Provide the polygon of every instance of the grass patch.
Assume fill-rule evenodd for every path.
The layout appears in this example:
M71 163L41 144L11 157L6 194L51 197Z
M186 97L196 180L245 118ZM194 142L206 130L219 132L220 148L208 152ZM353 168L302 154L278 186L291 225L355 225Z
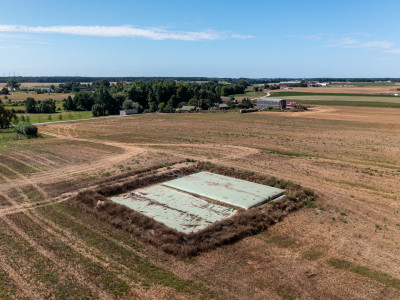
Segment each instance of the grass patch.
M264 233L268 238L264 241L269 244L273 244L281 248L295 250L299 249L299 245L294 241L287 238L285 238L278 236L271 236L267 233Z
M265 148L260 148L261 150L269 153L282 155L286 156L299 157L316 157L308 154L290 151L281 150L277 149Z
M248 98L246 97L252 98L256 98L266 96L266 93L264 92L256 92L250 91L252 92L246 92L243 94L238 94L230 95L227 97L244 98Z
M31 123L42 123L60 121L76 120L83 119L91 118L93 117L91 111L72 111L68 112L64 111L62 112L58 112L50 114L31 113L17 114L20 120L21 116L28 117L29 117ZM51 116L51 119L49 119L49 116Z
M312 261L317 260L325 255L324 253L313 249L309 249L302 252L302 256L307 259Z
M385 273L373 271L367 267L361 266L356 265L344 260L336 259L330 259L329 264L337 268L346 270L359 275L366 277L390 287L394 288L400 291L400 280L396 279Z

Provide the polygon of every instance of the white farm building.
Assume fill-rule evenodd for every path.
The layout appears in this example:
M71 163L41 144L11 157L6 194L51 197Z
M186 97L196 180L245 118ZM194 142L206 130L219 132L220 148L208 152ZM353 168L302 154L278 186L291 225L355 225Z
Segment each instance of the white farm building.
M120 114L122 117L122 115L126 116L127 115L136 114L138 113L138 109L128 109L124 110L120 110Z
M272 107L274 109L285 109L286 107L286 100L282 99L278 99L262 97L257 99L257 108L260 109L264 108L268 108Z

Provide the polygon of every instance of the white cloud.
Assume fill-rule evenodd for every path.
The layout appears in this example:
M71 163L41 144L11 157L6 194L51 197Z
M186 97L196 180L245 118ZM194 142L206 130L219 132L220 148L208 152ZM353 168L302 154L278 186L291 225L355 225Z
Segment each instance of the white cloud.
M59 34L79 35L88 36L115 37L128 37L145 38L155 40L172 40L191 41L214 40L218 40L232 38L241 39L246 38L253 38L253 36L247 35L230 34L209 30L196 32L184 31L170 31L160 28L138 28L127 25L123 26L48 26L44 27L40 26L36 27L19 25L0 25L0 32L36 33Z
M379 49L390 49L393 45L393 43L386 41L371 41L369 42L357 42L353 45L350 45L349 48L362 48Z
M388 49L383 51L384 53L399 54L400 54L400 48L391 48L393 49Z
M395 44L391 42L386 40L367 41L363 41L359 39L355 39L349 36L341 38L334 38L338 35L329 35L331 36L320 34L310 35L303 38L310 40L316 40L321 41L326 43L325 47L336 47L348 49L353 48L357 48L378 51L382 53L400 54L400 48L395 48Z
M256 37L252 35L247 35L235 34L231 34L231 36L230 37L234 39L252 39Z
M314 40L322 40L322 35L320 34L316 34L314 35L310 35L305 37L305 39Z
M348 37L344 38L337 40L330 44L326 45L326 47L343 47L345 48L353 46L357 44L359 42L351 38Z

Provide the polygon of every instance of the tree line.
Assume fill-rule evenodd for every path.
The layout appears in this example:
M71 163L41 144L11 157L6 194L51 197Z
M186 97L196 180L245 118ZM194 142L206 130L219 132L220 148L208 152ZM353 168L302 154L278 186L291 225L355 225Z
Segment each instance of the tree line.
M237 83L240 81L244 80L252 84L277 83L281 81L300 80L304 79L311 81L330 82L334 81L345 82L365 82L386 81L390 80L394 82L399 82L400 78L342 78L338 77L332 78L327 77L311 78L276 78L271 77L257 78L223 78L201 77L139 77L127 76L125 77L106 77L105 79L111 82L123 81L128 82L140 81L147 82L158 80L172 80L180 82L190 82L188 81L197 82L201 81L218 82ZM62 83L74 81L77 82L94 82L103 79L102 77L74 76L0 76L0 82L7 83L10 79L14 79L22 83L32 82L39 83Z
M28 97L25 101L25 112L28 113L55 113L56 111L56 103L55 101L51 99L41 100L36 101L33 97Z
M220 95L228 95L232 93L243 93L249 82L243 81L237 84L223 85L217 82L197 83L193 82L187 83L182 83L171 80L157 80L149 82L141 81L126 83L119 81L114 84L110 84L106 79L93 83L93 89L89 91L80 91L75 94L73 98L69 96L63 103L64 109L73 111L82 110L92 110L94 116L118 114L121 108L126 109L130 107L134 107L145 112L175 112L176 108L179 108L185 105L196 106L202 109L207 109L221 102Z

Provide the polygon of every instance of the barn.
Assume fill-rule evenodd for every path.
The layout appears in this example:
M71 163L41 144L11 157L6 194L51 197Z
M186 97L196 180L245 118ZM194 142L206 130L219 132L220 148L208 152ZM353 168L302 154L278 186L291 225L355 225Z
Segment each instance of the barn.
M278 99L262 97L257 99L257 108L260 109L264 108L268 108L272 107L274 109L285 109L286 107L286 100L282 99Z
M120 114L121 116L124 115L124 116L133 114L137 114L138 112L138 110L136 109L127 109L125 110L120 110Z

